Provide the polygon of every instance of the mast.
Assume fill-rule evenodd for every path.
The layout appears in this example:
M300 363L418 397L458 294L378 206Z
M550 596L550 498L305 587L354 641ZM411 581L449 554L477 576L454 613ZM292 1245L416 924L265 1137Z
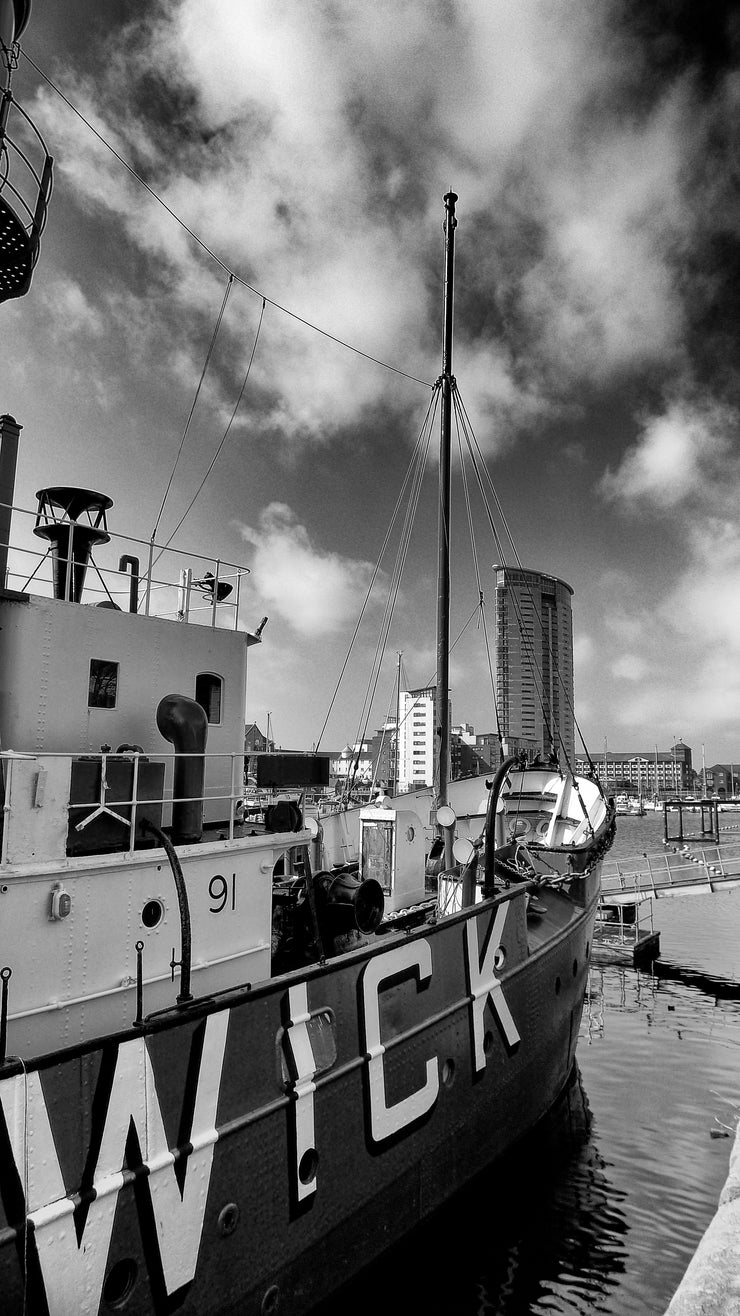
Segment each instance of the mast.
M437 658L435 704L435 728L437 808L447 804L448 770L450 746L449 709L450 556L451 450L452 340L453 332L454 234L457 222L455 215L456 194L450 191L444 198L446 214L445 224L444 328L441 384L442 388L439 475L437 630Z
M400 732L400 692L402 652L398 651L397 675L396 694L395 745L394 767L391 794L392 796L396 795L398 790L399 774Z

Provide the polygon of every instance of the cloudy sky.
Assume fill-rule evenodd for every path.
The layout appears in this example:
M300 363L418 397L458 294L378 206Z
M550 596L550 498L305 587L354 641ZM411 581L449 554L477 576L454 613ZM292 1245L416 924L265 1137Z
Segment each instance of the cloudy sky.
M244 0L35 0L13 89L44 131L57 167L51 214L30 295L4 306L0 407L24 424L16 501L29 505L41 484L86 484L115 498L110 527L148 539L154 526L172 545L250 566L241 612L250 628L269 615L261 648L251 652L247 713L286 747L311 747L320 732L441 365L442 196L458 192L455 376L524 563L564 578L574 589L577 715L590 750L668 748L679 735L708 763L740 759L740 361L738 357L740 25L733 5L700 0ZM430 471L369 723L379 725L389 704L399 650L410 686L428 683L434 670L436 473ZM385 604L370 602L321 747L337 748L354 738ZM452 653L453 716L485 732L495 726L480 630L473 624ZM455 572L454 635L478 602L457 478L454 529L462 569ZM497 555L482 512L474 512L484 593ZM387 590L394 567L386 560L377 579Z

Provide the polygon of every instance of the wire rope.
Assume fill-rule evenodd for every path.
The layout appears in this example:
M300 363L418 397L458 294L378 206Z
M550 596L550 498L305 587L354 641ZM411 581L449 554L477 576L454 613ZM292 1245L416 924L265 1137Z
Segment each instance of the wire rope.
M347 350L393 373L430 389L434 387L432 383L387 362L357 347L265 294L232 268L182 219L124 157L87 118L43 69L22 48L21 53L38 74L110 153L207 255L227 273L230 278L285 315Z
M394 526L419 459L419 453L425 441L437 395L436 391L430 398L427 409L403 483L396 502L392 516L385 535L345 657L316 743L317 750L322 740L353 650L383 560ZM428 436L426 442L428 446Z
M169 546L192 508L205 485L224 447L243 397L254 360L263 320L265 308L265 303L263 299L259 321L245 375L235 404L223 435L214 455L196 491L182 516L164 544L163 549Z
M180 459L205 377L215 345L233 284L233 276L230 275L215 324L198 383L185 426L180 441L178 450L172 470L165 489L160 507L151 535L152 544L154 542L158 528Z

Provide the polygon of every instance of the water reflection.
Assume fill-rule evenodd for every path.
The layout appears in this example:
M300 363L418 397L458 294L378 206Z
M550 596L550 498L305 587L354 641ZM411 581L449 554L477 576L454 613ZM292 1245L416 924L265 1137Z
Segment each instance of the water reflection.
M505 1316L521 1316L525 1313L610 1311L607 1295L616 1288L627 1264L627 1219L620 1205L624 1197L609 1180L608 1168L596 1145L593 1120L579 1070L561 1102L528 1142L518 1158L513 1158L504 1186L506 1208L496 1230L495 1246L490 1247L483 1266L478 1260L479 1311ZM488 1187L486 1176L476 1188L478 1212L483 1215ZM438 1310L463 1310L454 1306Z
M655 962L653 968L654 976L659 980L679 982L702 992L715 1000L740 1002L740 982L686 968L661 959Z
M610 1311L605 1295L617 1285L627 1263L627 1220L620 1203L623 1196L609 1181L607 1167L596 1146L591 1113L578 1069L557 1107L515 1153L482 1174L449 1205L330 1302L320 1308L321 1316L338 1316L351 1309L355 1316L376 1316L381 1292L384 1316L397 1316L412 1309L430 1316L495 1313L499 1316L523 1316L527 1313Z

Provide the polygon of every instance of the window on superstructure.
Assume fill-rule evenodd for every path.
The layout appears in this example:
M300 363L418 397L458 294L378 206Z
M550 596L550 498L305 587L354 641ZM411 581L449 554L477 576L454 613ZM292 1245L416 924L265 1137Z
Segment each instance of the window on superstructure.
M195 689L195 700L205 710L209 724L220 724L222 719L222 704L223 682L221 677L212 673L201 673L196 676Z
M88 698L88 706L96 708L116 708L119 663L113 661L97 659L91 659L90 664Z

